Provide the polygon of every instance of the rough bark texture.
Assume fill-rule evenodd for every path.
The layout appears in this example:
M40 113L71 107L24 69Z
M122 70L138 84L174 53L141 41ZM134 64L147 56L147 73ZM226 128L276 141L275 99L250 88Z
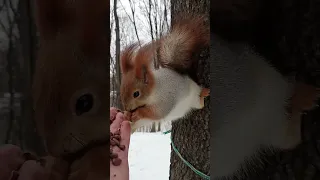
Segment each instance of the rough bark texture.
M245 179L250 180L315 180L320 179L320 155L319 130L320 108L315 109L305 113L302 118L304 122L303 129L304 139L303 143L293 150L285 152L279 152L273 156L267 157L266 166L262 169L257 170L256 174L252 174ZM320 102L318 100L318 105Z
M209 129L210 107L209 97L205 101L205 108L201 110L193 112L191 115L186 118L180 120L172 124L172 138L175 145L183 157L197 169L206 174L209 175L210 167L209 157L210 153L210 134ZM209 0L176 0L172 2L172 20L177 15L183 12L198 13L196 12L209 14L210 2ZM201 180L202 178L194 172L187 166L183 162L172 149L171 153L170 176L170 180ZM206 51L201 54L198 65L195 69L198 73L197 74L198 83L205 87L210 87L210 65L208 61L209 55L209 51Z
M262 0L254 1L256 5L254 5L247 0L240 0L236 2L241 5L231 9L230 5L237 0L227 0L225 4L218 0L211 1L211 17L215 16L211 20L211 30L215 31L229 40L240 41L246 41L254 45L257 51L267 58L285 76L293 74L298 79L316 86L320 87L320 0L282 0L278 1L272 0ZM245 179L260 180L264 180L268 179L277 180L313 180L320 179L320 107L308 112L302 117L303 125L303 132L304 140L302 144L294 150L286 152L280 152L273 156L267 158L268 160L263 170L259 171L255 174ZM230 27L239 27L239 31L232 29L227 29Z

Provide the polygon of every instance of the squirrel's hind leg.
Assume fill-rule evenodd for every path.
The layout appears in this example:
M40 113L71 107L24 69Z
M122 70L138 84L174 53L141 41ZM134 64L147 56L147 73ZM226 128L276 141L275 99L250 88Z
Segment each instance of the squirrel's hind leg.
M316 103L315 103L317 99L319 96L320 92L316 87L299 82L297 82L294 89L294 93L291 100L290 113L290 117L288 125L287 133L287 137L286 141L281 148L286 149L290 149L294 147L301 142L301 114L302 114L304 110L309 110L314 108Z
M200 99L199 104L200 102L198 109L202 109L204 106L204 99L210 95L210 89L206 88L202 88L202 89L200 93L200 97L199 101Z

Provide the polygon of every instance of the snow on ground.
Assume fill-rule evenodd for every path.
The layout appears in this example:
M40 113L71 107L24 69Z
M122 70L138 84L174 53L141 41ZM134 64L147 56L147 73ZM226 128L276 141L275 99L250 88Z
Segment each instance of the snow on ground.
M131 137L130 143L129 154L129 162L130 180L169 180L170 155L171 151L170 140L170 133L165 135L161 133L149 133L135 132Z

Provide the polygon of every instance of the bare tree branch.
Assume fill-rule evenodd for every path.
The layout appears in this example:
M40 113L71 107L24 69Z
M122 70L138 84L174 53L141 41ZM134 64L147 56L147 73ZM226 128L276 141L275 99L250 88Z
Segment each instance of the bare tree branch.
M114 0L114 11L115 25L116 39L115 43L116 47L116 54L115 65L116 71L115 75L117 78L116 77L117 97L117 103L119 109L121 107L120 98L119 100L120 92L119 92L121 80L120 67L120 34L119 19L117 13L117 0Z
M140 40L138 34L136 23L135 16L135 6L133 2L131 1L133 0L129 0L130 7L131 9L132 16L133 22L132 20L133 23L136 35L139 45L140 47L141 45Z

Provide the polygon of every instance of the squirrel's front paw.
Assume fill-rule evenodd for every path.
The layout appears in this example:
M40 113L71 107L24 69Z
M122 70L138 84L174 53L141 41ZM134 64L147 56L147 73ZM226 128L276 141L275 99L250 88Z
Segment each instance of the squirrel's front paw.
M131 113L131 121L134 122L138 121L138 120L142 119L141 115L140 115L139 111L135 111Z
M293 111L300 111L309 110L313 108L316 104L316 101L319 97L320 91L315 87L301 82L297 82L295 86L294 93L292 97L292 107Z
M129 121L133 121L131 119L132 113L128 111L125 111L124 114L124 118Z

